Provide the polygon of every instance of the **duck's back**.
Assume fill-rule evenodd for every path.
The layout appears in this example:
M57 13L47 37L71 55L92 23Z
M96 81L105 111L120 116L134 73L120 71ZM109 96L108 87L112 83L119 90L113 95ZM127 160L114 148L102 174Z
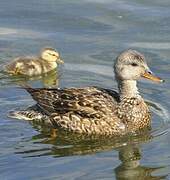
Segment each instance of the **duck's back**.
M94 87L86 87L82 88L66 88L62 89L58 88L56 89L36 88L37 89L31 88L26 88L27 91L32 95L33 99L37 102L40 107L45 109L50 113L58 111L61 113L67 111L72 111L70 110L77 111L82 111L82 109L92 112L94 109L95 111L99 108L101 109L100 110L105 107L106 108L110 111L114 109L114 105L116 106L119 100L119 96L117 92L115 91L100 88Z
M81 88L57 89L37 89L27 88L27 91L31 94L33 98L37 103L37 104L41 109L44 112L48 115L54 127L58 126L68 130L81 133L98 134L116 134L121 133L124 127L122 122L114 114L118 101L119 97L117 92L108 90L101 89L94 87L88 87L86 88Z

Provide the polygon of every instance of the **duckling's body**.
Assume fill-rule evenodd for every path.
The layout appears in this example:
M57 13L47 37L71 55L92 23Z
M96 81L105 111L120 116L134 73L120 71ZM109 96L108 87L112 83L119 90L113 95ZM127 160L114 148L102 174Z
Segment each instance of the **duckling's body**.
M14 75L20 75L31 76L35 76L47 73L51 71L57 67L57 63L49 63L45 60L40 58L32 58L27 57L23 58L18 58L14 61L6 66L6 71L11 74Z
M115 73L119 88L119 93L111 90L94 87L59 89L48 89L42 88L36 89L30 88L26 88L33 98L37 103L36 108L30 109L26 111L16 111L11 113L11 116L21 119L36 120L52 127L60 127L66 130L81 133L107 135L121 135L139 130L150 126L151 122L150 113L149 109L143 99L139 94L136 84L136 80L142 76L146 76L146 74L150 74L150 78L154 77L156 81L161 81L160 79L151 75L148 67L143 56L135 50L129 50L122 53L117 59L115 66Z
M53 70L57 67L57 63L63 63L63 62L60 58L59 54L54 49L50 48L47 48L43 50L40 57L21 57L17 58L12 62L5 66L5 71L9 73L10 74L15 75L34 76L40 75L46 73L47 73Z

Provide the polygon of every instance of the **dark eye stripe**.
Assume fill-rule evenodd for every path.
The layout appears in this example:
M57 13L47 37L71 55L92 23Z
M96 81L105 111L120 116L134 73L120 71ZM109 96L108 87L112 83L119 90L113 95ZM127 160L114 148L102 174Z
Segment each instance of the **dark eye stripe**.
M48 53L51 54L49 55L56 56L55 54Z
M134 63L130 64L133 66L138 66L138 64Z

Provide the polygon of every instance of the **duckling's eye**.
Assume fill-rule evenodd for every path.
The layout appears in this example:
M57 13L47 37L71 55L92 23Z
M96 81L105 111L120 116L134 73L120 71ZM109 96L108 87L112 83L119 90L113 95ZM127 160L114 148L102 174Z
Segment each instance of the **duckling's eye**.
M133 66L138 66L138 64L134 63L130 64Z
M52 56L57 56L54 54L49 54Z

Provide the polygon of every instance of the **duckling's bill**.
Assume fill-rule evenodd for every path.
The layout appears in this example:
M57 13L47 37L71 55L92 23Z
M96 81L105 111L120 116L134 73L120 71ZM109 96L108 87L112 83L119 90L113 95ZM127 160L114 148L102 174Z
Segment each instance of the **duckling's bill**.
M56 63L63 64L64 64L64 61L60 58L59 57L56 61L58 62Z
M152 72L148 71L147 71L141 76L147 79L151 80L155 82L156 82L160 83L165 81L159 77L155 76Z

